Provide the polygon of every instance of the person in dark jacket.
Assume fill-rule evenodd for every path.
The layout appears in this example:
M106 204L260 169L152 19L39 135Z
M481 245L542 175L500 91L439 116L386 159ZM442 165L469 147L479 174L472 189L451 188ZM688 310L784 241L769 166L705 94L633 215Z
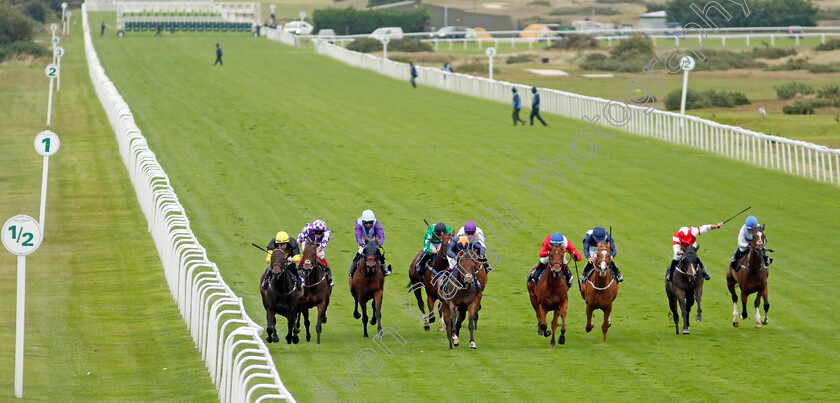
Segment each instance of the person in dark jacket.
M105 21L102 21L101 24L101 30L100 35L103 36L105 32L106 26L106 25Z
M530 125L533 126L535 117L545 126L547 126L546 122L542 118L539 113L540 107L540 96L536 88L537 87L532 87L532 110L530 116Z
M599 244L609 242L611 251L611 256L614 258L617 254L614 241L609 233L601 226L597 226L587 232L583 241L583 252L588 262L583 271L580 279L582 283L586 280L595 268L593 265L595 260ZM612 260L609 267L612 272L615 279L619 282L623 281L623 277L614 262Z
M514 127L521 121L523 127L526 123L526 121L520 118L519 114L521 109L521 98L518 93L516 88L512 88L513 98L512 102L513 112L512 114Z
M284 231L280 231L271 239L266 248L268 252L266 259L266 263L271 264L271 259L272 251L279 248L284 251L284 256L288 261L287 268L293 273L295 281L301 288L303 284L303 280L300 276L296 265L301 261L301 254L299 246L296 239L292 238ZM268 289L268 284L269 278L268 273L271 269L270 264L266 270L264 281L262 285L264 289Z
M214 65L219 64L223 65L222 58L223 52L221 48L219 43L217 43L216 46L216 60L214 63Z
M410 81L414 89L416 86L415 80L418 76L417 70L416 67L413 62L410 62L410 77L411 75Z

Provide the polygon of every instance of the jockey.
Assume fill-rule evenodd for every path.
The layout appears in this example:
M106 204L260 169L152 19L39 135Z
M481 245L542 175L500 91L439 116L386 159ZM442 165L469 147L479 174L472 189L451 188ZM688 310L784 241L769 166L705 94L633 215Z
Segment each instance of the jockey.
M542 245L539 263L536 268L531 271L528 276L528 280L536 283L542 273L548 264L548 256L551 245L563 245L569 253L571 253L575 261L580 261L582 258L580 254L566 237L565 237L559 232L555 232L545 238ZM563 263L563 274L567 281L567 286L571 287L573 277L567 265L568 259L564 254Z
M279 248L284 251L284 256L290 264L286 267L294 273L294 278L299 287L303 285L303 278L301 278L297 269L297 264L300 262L301 256L299 245L295 239L290 239L289 235L284 231L279 231L273 239L271 239L266 248L268 252L266 259L266 263L271 264L271 259L272 251ZM270 265L266 270L264 281L262 285L264 289L268 289L268 274L271 269Z
M600 226L597 226L586 233L583 243L584 256L587 258L588 262L583 270L580 281L583 283L595 268L594 265L599 244L606 242L610 242L611 256L614 258L617 254L614 241L604 228ZM610 268L617 282L623 282L623 277L614 262L610 261Z
M427 265L432 255L437 254L440 250L442 241L438 238L445 234L452 234L451 228L447 225L441 222L437 222L434 226L429 226L425 234L422 254L417 264L416 269L421 277L423 276Z
M752 216L748 216L745 221L745 223L740 229L738 237L738 247L731 257L730 267L736 272L741 268L737 265L737 261L747 253L749 245L753 238L751 230L759 226L759 224L756 217ZM772 259L765 255L765 266L769 266L772 262ZM766 235L765 237L765 246L766 244Z
M460 228L456 236L466 235L474 238L474 241L481 245L482 251L481 255L484 256L484 252L486 249L486 242L485 237L481 228L477 227L473 221L467 221L464 226ZM485 259L484 265L487 273L493 270Z
M466 235L458 235L450 241L447 252L447 258L449 262L449 267L453 269L458 266L458 257L459 253L463 252L465 253L471 250L477 250L480 256L484 256L485 251L485 247L473 237ZM478 280L477 276L474 276L474 282L477 291L481 291L482 288Z
M365 210L355 224L355 232L357 243L359 247L358 251L350 265L349 272L350 279L352 278L355 266L362 254L367 240L373 240L377 242L380 249L384 242L384 231L374 214L371 210ZM390 265L385 265L384 251L380 255L379 260L383 268L383 273L386 277L391 274L391 269Z
M318 219L311 223L306 224L299 234L297 238L298 243L301 249L305 249L306 241L311 240L316 245L317 251L317 256L324 267L326 278L330 286L334 286L334 284L331 273L331 269L326 260L324 250L330 240L331 232L323 220Z
M686 248L692 246L696 249L698 246L696 237L706 233L710 230L720 228L723 224L719 223L715 225L711 224L698 227L681 227L672 237L673 242L672 244L674 253L672 261L666 272L666 281L671 281L673 270L682 258L682 255ZM704 279L709 281L710 277L701 261L700 264Z

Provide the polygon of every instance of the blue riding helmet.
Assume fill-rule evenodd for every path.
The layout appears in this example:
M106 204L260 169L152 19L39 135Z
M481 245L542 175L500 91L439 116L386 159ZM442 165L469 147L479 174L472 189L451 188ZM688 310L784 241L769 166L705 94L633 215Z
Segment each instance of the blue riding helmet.
M550 244L556 245L560 245L564 242L565 238L560 232L555 232L551 234L550 240Z
M598 242L603 242L606 240L607 234L606 230L602 227L601 226L597 226L593 229L592 233L592 237Z
M751 230L758 226L758 222L756 217L751 215L747 217L745 221L745 225L748 230Z

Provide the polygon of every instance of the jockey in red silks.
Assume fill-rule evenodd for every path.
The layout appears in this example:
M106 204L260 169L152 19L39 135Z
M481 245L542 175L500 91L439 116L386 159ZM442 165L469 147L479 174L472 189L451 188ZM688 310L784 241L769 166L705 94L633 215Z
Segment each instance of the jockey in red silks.
M580 254L575 248L570 241L559 232L555 232L545 238L543 242L540 254L540 261L536 268L529 273L528 280L536 283L543 271L547 267L548 261L548 256L551 245L562 245L573 257L575 261L580 261L582 258ZM564 256L563 263L563 271L564 277L566 278L568 287L571 287L573 277L567 265L568 261L567 256Z
M715 225L711 224L698 227L681 227L672 237L672 244L674 253L672 261L666 272L666 280L671 281L673 270L682 258L682 255L689 246L698 248L696 237L706 233L713 229L720 228L723 224L719 223ZM700 266L705 280L709 280L710 278L701 260Z

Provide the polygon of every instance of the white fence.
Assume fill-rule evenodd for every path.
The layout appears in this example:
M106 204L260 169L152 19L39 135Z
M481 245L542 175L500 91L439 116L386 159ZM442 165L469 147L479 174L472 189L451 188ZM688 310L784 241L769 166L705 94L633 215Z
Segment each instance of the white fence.
M116 136L120 153L128 171L140 205L148 221L150 233L158 250L170 290L216 385L222 402L245 402L282 399L291 402L296 401L282 383L270 353L261 336L263 329L249 318L243 307L242 301L224 282L215 264L209 261L205 251L191 231L190 223L166 175L135 123L131 111L101 66L91 40L86 8L82 5L85 50L91 79Z
M776 136L772 136L695 117L657 110L647 113L645 108L629 105L629 121L620 129L631 133L689 146L753 164L840 185L840 150ZM499 81L457 73L446 73L436 68L418 67L417 83L463 94L506 103L511 99L511 88L518 87L524 106L530 103L529 86ZM604 116L606 107L610 100L580 95L557 90L540 88L542 111L578 119L585 117ZM318 53L330 56L350 65L374 71L399 80L409 80L409 68L407 64L376 57L369 54L354 52L324 41L315 41L315 48Z

